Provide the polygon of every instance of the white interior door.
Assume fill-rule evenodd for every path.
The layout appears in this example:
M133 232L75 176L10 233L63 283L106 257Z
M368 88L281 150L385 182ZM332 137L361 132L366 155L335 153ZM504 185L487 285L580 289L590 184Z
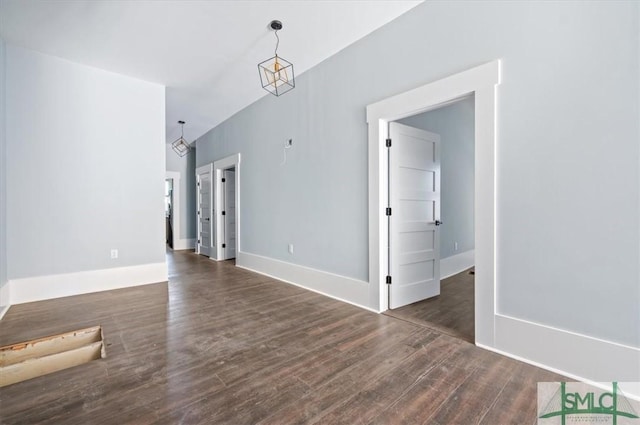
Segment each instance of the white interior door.
M234 169L228 169L223 171L223 215L224 243L223 247L224 249L223 260L231 259L236 257L236 193L236 174Z
M198 208L197 212L198 216L198 233L197 252L202 255L211 256L211 249L213 241L211 216L212 214L212 174L209 167L204 167L208 169L197 172L197 190Z
M440 294L439 258L440 188L440 135L393 122L389 126L389 135L391 142L389 149L389 201L390 205L389 227L390 283L389 304L390 308L395 308L438 295Z

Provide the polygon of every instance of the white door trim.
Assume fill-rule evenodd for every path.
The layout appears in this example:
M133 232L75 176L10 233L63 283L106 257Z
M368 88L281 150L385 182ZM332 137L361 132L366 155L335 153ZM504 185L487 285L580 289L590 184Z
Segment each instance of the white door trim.
M385 140L389 122L435 109L454 100L473 94L475 98L475 247L476 258L475 281L475 327L476 343L494 347L495 313L495 289L496 285L495 254L496 227L495 222L496 179L495 164L496 130L496 87L500 82L500 60L496 60L374 103L367 106L369 183L369 259L370 303L381 311L388 310L387 290L385 280L388 243L387 220L384 211L387 201L388 172L385 151Z
M241 154L237 153L214 162L212 175L215 180L214 186L215 190L214 202L215 220L215 232L216 260L221 260L225 258L222 246L224 241L217 236L223 234L224 221L220 211L223 203L222 192L222 174L223 170L235 167L236 172L235 175L236 180L235 191L235 203L236 242L236 256L241 250L241 222L240 218L241 204L241 171L240 167L241 163Z
M180 227L180 180L181 176L180 172L170 171L166 171L165 180L170 178L173 182L172 197L171 225L172 229L172 246L175 251L176 248L176 243L181 240Z
M195 171L196 183L197 185L200 181L199 175L206 173L209 173L213 180L213 165L214 164L210 163L200 167L197 167ZM198 187L196 187L196 214L199 210L199 200ZM210 207L212 210L208 216L213 217L213 199L210 199ZM195 230L197 231L196 242L200 238L200 232L199 227ZM200 250L199 248L200 244L197 242L196 243L196 253L200 254ZM196 215L196 221L197 226L200 221L198 215ZM210 234L212 234L211 230L213 230L212 224L210 221ZM213 240L212 240L210 248L213 248L214 244ZM212 198L213 196L213 190L210 191ZM212 190L213 188L213 182L212 184Z

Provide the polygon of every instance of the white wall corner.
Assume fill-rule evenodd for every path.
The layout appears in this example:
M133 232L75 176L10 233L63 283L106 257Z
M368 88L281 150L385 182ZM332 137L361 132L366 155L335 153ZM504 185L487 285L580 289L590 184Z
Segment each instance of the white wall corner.
M440 278L444 279L459 273L474 266L475 262L475 250L469 250L462 253L451 256L440 260Z
M2 319L8 311L10 307L10 305L5 306L1 307L0 308L0 320L2 320Z
M72 273L33 277L10 280L10 304L18 304L76 295L130 287L168 281L168 271L166 262L133 266L95 270Z
M10 300L10 285L8 281L7 283L0 288L0 320L2 319L9 309L10 305L11 305Z
M369 283L359 280L319 270L245 252L237 252L236 266L286 282L359 307L364 309L378 313L379 311L368 306L369 294Z

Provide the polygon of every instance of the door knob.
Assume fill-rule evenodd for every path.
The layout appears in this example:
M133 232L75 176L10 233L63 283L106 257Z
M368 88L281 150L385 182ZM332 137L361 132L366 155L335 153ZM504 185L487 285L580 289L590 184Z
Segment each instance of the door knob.
M438 226L442 224L443 223L439 220L435 220L435 225Z

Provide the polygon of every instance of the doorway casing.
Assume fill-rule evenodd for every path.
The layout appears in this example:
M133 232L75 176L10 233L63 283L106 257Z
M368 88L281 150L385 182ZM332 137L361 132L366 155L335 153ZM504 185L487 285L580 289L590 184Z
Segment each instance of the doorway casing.
M216 260L223 260L224 258L222 245L224 240L219 236L223 234L224 218L221 213L223 202L223 188L222 183L223 171L228 169L235 168L235 204L236 246L236 253L240 251L241 237L241 223L240 219L241 203L241 171L240 167L241 163L241 155L238 153L213 162L214 192L215 231Z
M388 173L385 140L388 136L388 123L414 115L436 109L470 95L475 95L475 205L474 209L476 262L475 269L475 330L476 344L494 346L496 273L495 259L496 227L495 217L496 187L495 153L496 149L496 89L500 81L500 60L496 60L388 98L367 106L369 183L369 261L370 305L383 312L388 309L387 285L385 279L387 272L388 244L388 226L386 217Z

